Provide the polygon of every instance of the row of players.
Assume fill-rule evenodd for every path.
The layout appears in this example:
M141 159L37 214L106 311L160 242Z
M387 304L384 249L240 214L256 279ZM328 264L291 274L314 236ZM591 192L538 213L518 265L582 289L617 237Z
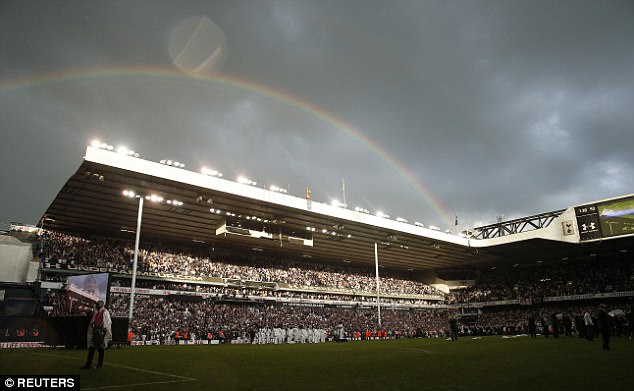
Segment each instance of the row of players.
M252 332L250 336L253 344L272 344L295 343L322 343L326 342L327 332L324 328L306 328L298 327L288 328L276 327L272 328L264 327L255 332Z
M333 335L328 336L328 332L324 329L320 329L297 327L291 327L287 328L277 327L271 328L263 327L258 330L251 329L245 336L238 339L240 342L256 344L286 344L325 343L327 339L333 339ZM174 333L155 335L157 334L149 335L144 334L136 336L136 340L146 344L150 345L158 343L163 344L185 344L196 341L206 339L210 342L216 340L226 343L227 339L223 331L218 331L216 335L210 331L205 335L198 335L187 330L182 330L178 329ZM135 334L130 330L128 337L130 341L135 340ZM335 336L339 339L345 338L345 334L340 333Z

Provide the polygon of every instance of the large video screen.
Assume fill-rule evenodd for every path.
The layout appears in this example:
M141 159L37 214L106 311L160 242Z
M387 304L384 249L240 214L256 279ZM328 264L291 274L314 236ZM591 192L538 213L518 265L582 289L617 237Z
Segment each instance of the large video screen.
M630 235L634 234L634 197L624 199L606 202L597 205L601 227L603 237L609 237L626 235Z
M92 311L96 302L100 300L108 304L110 281L110 277L109 273L96 273L94 274L88 274L71 276L67 277L66 292L65 312L70 315L83 315Z

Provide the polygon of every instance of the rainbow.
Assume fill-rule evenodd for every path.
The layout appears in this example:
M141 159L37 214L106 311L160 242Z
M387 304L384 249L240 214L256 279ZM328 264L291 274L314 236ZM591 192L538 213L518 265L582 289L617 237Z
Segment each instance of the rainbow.
M364 145L372 151L397 172L432 208L437 215L450 228L453 224L452 219L439 199L398 159L381 145L368 137L361 131L345 121L309 102L304 101L285 92L273 89L267 86L250 81L229 76L217 74L209 77L198 77L197 79L216 84L255 93L283 104L308 115L316 118L331 126L344 132ZM69 70L47 73L20 79L0 82L0 95L6 94L23 89L33 88L49 84L56 84L71 81L115 77L162 77L190 79L192 77L171 68L131 67L124 67L120 68L91 68L75 70Z

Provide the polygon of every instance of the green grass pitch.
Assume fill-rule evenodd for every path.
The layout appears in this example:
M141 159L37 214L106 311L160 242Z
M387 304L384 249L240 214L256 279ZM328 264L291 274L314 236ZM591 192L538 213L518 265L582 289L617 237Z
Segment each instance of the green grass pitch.
M365 341L303 345L206 345L127 347L110 349L106 352L106 364L102 370L79 370L86 356L87 350L41 349L0 350L0 372L7 375L64 374L80 374L81 390L223 390L527 390L634 390L634 340L613 337L611 351L602 351L600 339L590 342L577 338L545 339L485 337L481 339L462 338L455 342L437 339Z

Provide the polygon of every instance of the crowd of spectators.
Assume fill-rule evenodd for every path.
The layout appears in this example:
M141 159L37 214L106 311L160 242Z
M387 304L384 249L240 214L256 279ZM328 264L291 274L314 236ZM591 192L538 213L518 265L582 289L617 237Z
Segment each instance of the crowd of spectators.
M279 327L284 328L296 327L328 330L332 332L338 325L342 325L349 336L371 329L375 335L378 322L378 315L376 309L321 306L299 306L268 303L242 303L218 302L211 300L194 301L154 296L139 295L135 300L134 316L131 327L136 336L146 335L150 339L166 338L179 330L188 332L195 335L205 335L209 332L217 334L221 331L226 335L246 337L254 330ZM400 311L387 309L382 311L382 329L391 336L414 336L417 330L427 336L443 336L447 333L449 309L422 309L414 311ZM127 316L129 309L129 296L112 294L110 308L114 316Z
M600 259L578 260L551 264L541 263L528 266L502 267L483 269L476 281L475 286L469 288L453 291L448 300L453 303L485 302L490 301L518 299L523 300L540 299L544 297L552 297L614 292L634 291L634 263L628 258L622 257L613 259Z
M512 336L529 334L529 317L535 318L537 334L547 337L577 336L584 332L580 320L585 311L595 316L598 312L598 305L585 303L581 306L562 305L521 308L486 309L473 316L460 316L453 308L431 308L412 310L383 310L380 329L377 310L357 307L299 306L294 305L218 302L212 300L192 301L165 297L140 295L136 300L133 322L130 327L137 339L169 340L177 332L187 332L195 338L210 333L217 335L221 333L230 338L252 339L254 331L264 328L288 328L323 329L332 334L339 325L343 326L348 339L356 336L379 335L389 338L407 337L440 338L449 338L449 320L453 317L459 317L459 335L469 337L492 335ZM612 317L613 335L632 337L632 314L626 303L621 303L627 309ZM129 301L128 295L112 295L110 307L114 316L127 316Z
M323 329L332 334L339 325L343 326L347 338L370 335L382 335L387 338L408 337L445 338L449 336L449 320L453 317L459 318L459 335L470 337L490 335L512 336L530 333L529 318L534 318L537 334L544 336L581 336L585 334L582 317L585 312L590 312L597 326L598 304L585 301L580 305L561 304L553 305L498 307L484 307L472 314L461 314L458 308L448 306L398 310L383 306L380 333L377 326L379 322L377 309L364 306L291 305L282 303L245 301L237 302L225 300L140 294L136 296L134 313L130 328L136 339L159 340L165 341L173 339L176 332L189 334L192 339L205 339L206 334L223 335L229 338L253 339L254 332L262 328L286 328ZM611 305L613 335L632 337L632 308L626 299ZM45 292L44 304L52 307L51 316L65 316L65 290ZM114 317L128 317L130 299L129 295L112 293L108 307Z
M463 322L462 331L464 335L506 335L529 334L530 330L529 324L531 318L534 320L537 334L546 337L574 336L584 337L586 332L596 335L599 331L598 323L599 304L583 301L577 305L563 304L547 306L543 305L525 308L517 307L510 309L484 308L480 314L471 321L467 319ZM612 304L610 313L612 332L614 336L622 336L633 337L632 325L632 305L626 301L622 301ZM590 314L595 327L591 331L586 331L583 321L583 316L586 312Z
M167 339L180 330L199 336L222 331L226 335L248 338L257 329L301 327L333 331L338 325L342 325L350 337L368 330L377 333L378 315L373 305L377 296L371 295L376 280L372 273L328 265L263 260L255 264L242 264L228 260L219 260L207 255L156 247L140 249L138 271L222 278L226 280L284 284L284 289L267 289L251 286L180 283L156 279L137 279L135 287L197 294L195 298L180 298L176 295L137 295L131 327L137 338L143 335L151 339ZM555 329L563 335L580 330L576 323L583 312L592 310L595 306L582 307L569 305L545 306L543 298L634 290L634 263L626 256L613 259L594 259L527 266L488 268L479 271L473 287L453 291L447 295L424 283L395 275L381 277L382 328L385 336L428 337L445 337L449 335L449 319L457 314L461 305L519 299L521 304L532 304L510 308L485 307L472 314L461 316L459 331L463 336L528 334L529 315L533 316L542 335L554 334ZM49 231L43 234L40 257L41 262L100 267L129 271L133 254L131 243L103 238L83 238ZM128 316L129 295L115 292L111 297L110 309L114 316ZM53 308L51 315L63 315L63 290L46 292L44 303ZM115 278L113 286L128 287L131 279ZM422 295L444 296L445 301L430 300ZM411 306L404 309L392 304ZM253 300L254 295L265 300ZM397 297L406 294L413 297ZM54 280L55 274L47 277Z
M216 277L236 280L281 283L300 288L327 288L351 291L373 291L376 284L375 276L369 272L325 265L292 262L278 263L265 263L261 265L242 265L213 259L209 257L183 252L168 251L163 249L141 249L138 259L138 271L147 272L179 274L185 276L197 276ZM101 238L86 239L75 236L49 231L44 234L41 257L42 262L101 267L122 270L130 270L134 247L129 243ZM438 295L442 297L443 293L432 287L419 281L413 281L403 277L386 275L380 278L381 291L385 293L394 293L416 295Z
M376 303L376 295L357 295L349 294L305 291L288 289L259 289L240 287L179 283L166 281L146 280L138 279L135 284L135 288L180 292L188 294L225 299L252 299L256 297L264 300L281 301L285 299L293 299L293 301L320 301L326 304L334 302ZM438 306L439 302L422 299L408 298L389 296L381 296L381 305L385 306L396 305L419 306ZM130 287L132 282L128 279L115 279L111 286L120 287Z
M504 300L539 301L546 297L577 295L634 290L634 262L624 257L613 259L600 259L578 260L553 264L539 263L531 266L487 268L480 269L474 286L446 294L420 281L414 281L403 276L381 276L381 294L434 295L449 304L484 302ZM181 251L171 251L157 248L141 249L137 270L144 272L161 272L191 276L215 277L240 281L252 281L284 284L292 290L271 290L258 292L261 296L276 297L324 298L328 296L328 290L360 300L371 300L376 282L372 273L338 267L308 263L263 261L256 264L239 264ZM86 238L50 231L43 233L40 258L43 262L112 268L118 270L129 270L133 253L131 243L105 238ZM220 295L245 296L252 292L248 289L190 284L176 284L161 281L162 287L178 285L177 289L211 293ZM398 303L427 304L427 299L393 299ZM311 294L300 291L316 288L325 291Z

